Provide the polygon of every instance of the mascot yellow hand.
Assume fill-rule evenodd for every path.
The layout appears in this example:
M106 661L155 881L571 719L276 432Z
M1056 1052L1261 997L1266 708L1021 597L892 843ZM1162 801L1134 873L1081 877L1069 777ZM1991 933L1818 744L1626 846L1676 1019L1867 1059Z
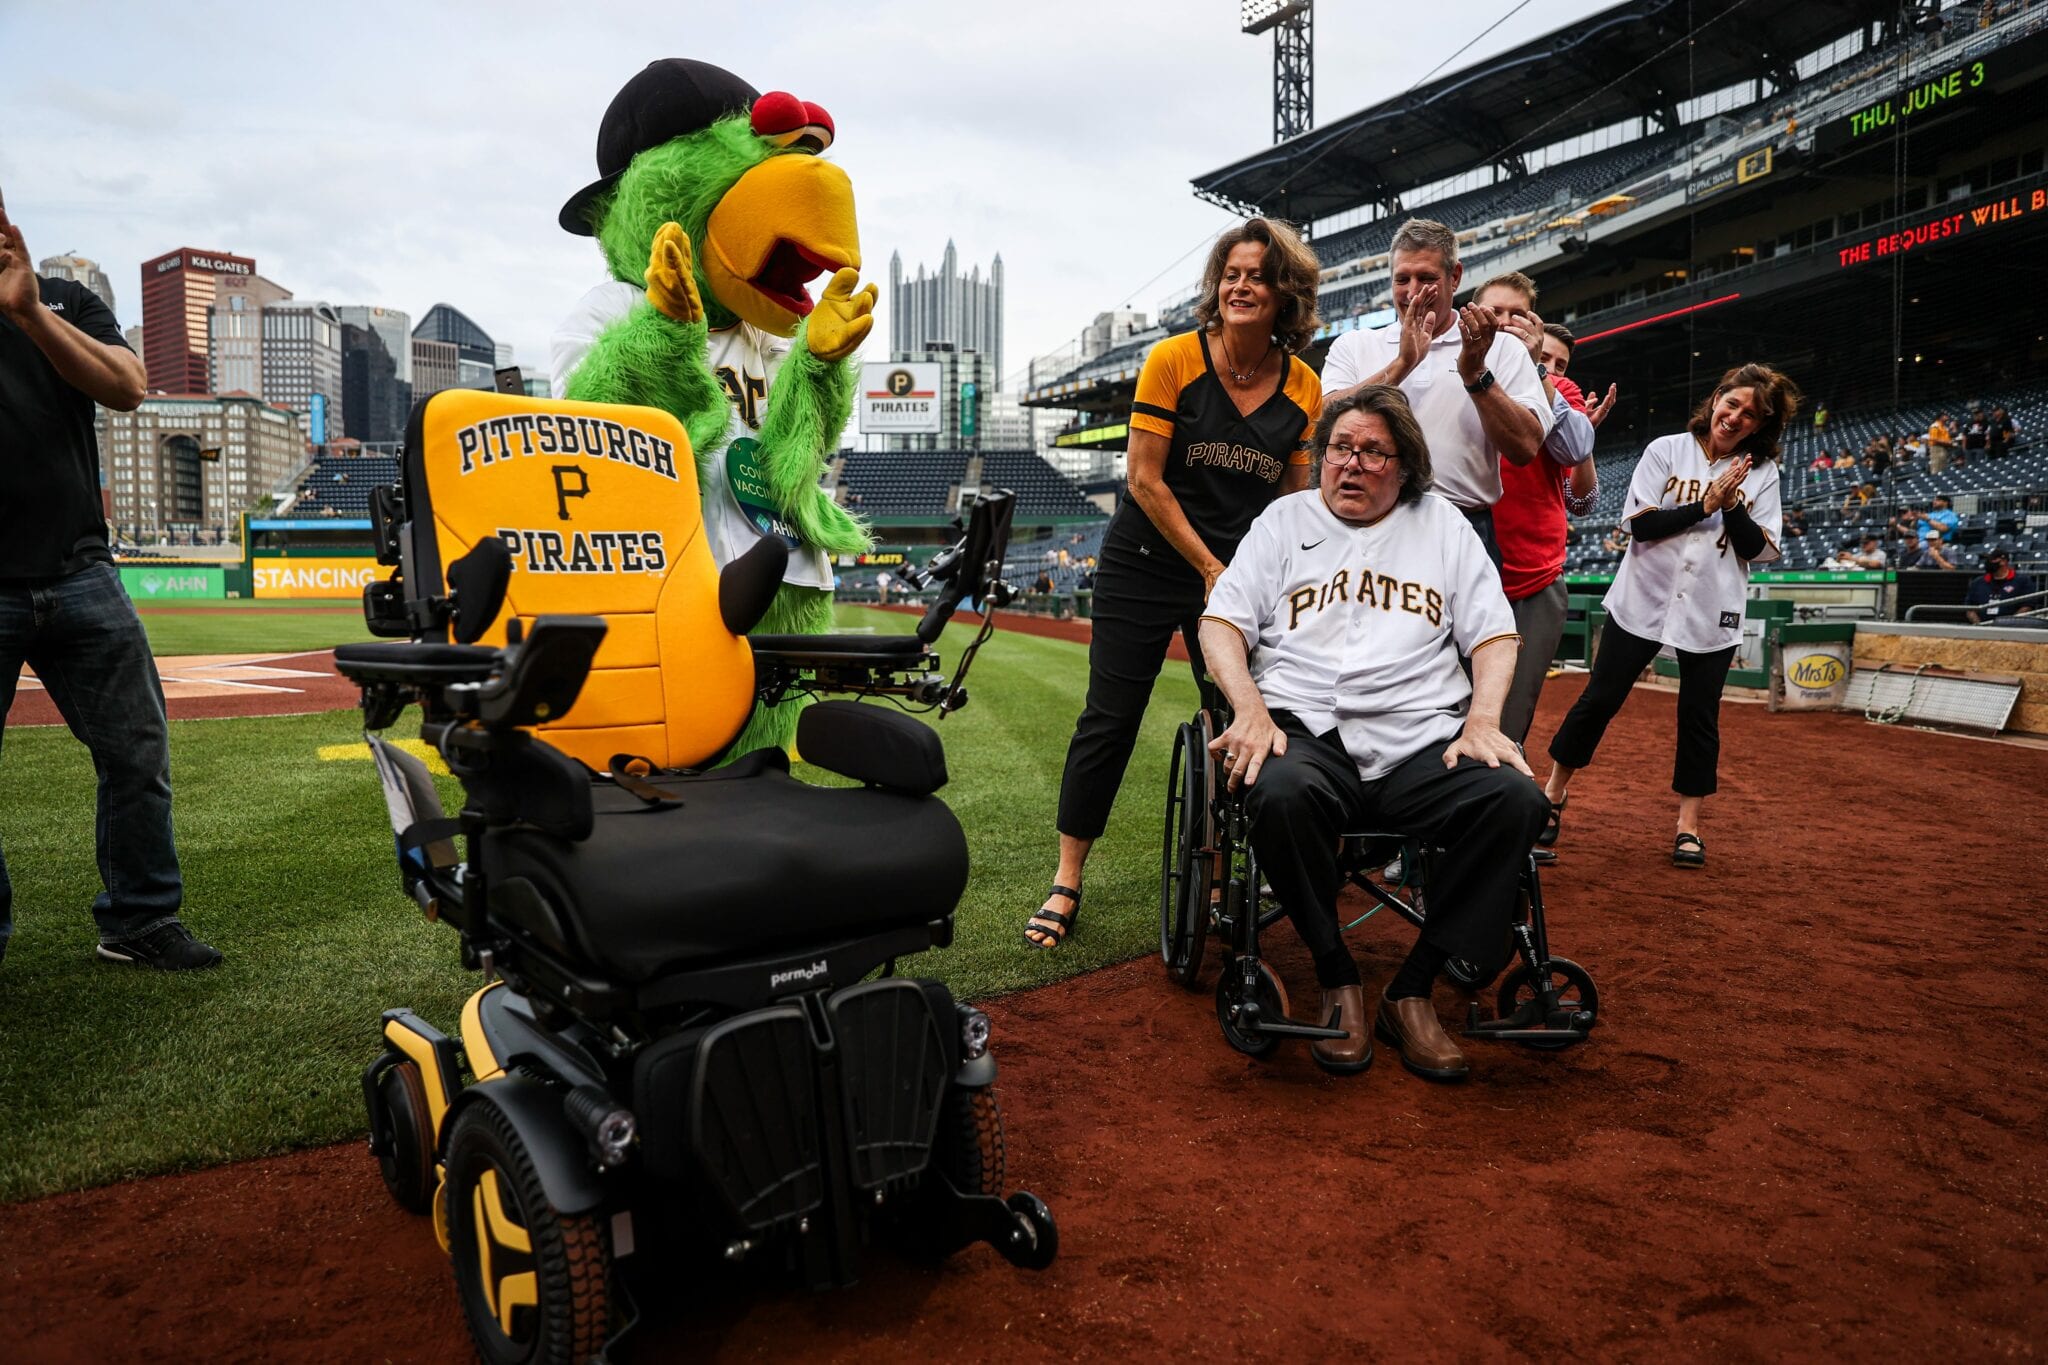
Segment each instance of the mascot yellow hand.
M651 248L649 264L645 274L647 300L655 309L673 320L688 325L702 323L706 315L693 275L691 242L686 232L675 222L667 222L657 232Z
M848 267L836 271L810 316L806 333L808 349L815 357L828 362L837 362L856 350L874 326L873 312L878 296L877 286L871 283L857 291L858 270Z

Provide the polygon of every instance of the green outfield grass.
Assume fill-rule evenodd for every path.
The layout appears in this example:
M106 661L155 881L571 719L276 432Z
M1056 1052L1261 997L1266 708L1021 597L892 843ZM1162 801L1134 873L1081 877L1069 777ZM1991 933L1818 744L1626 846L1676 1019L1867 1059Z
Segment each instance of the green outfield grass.
M313 604L302 601L232 600L184 603L174 606L137 604L154 655L161 657L206 654L286 653L326 649L341 643L370 640L359 605L343 602Z
M93 779L86 753L62 728L11 729L0 764L0 828L15 889L16 936L0 970L0 1202L351 1137L364 1129L358 1074L376 1048L379 1012L403 1004L454 1033L462 1000L481 980L458 969L454 931L426 923L400 892L384 808L368 761L320 761L317 749L360 741L353 711L308 716L173 723L176 817L191 925L228 954L223 968L191 976L158 975L94 962ZM999 633L974 666L971 705L940 723L953 781L943 794L967 830L973 868L952 948L905 965L947 979L962 996L981 998L1155 950L1158 853L1166 757L1173 728L1195 705L1185 666L1167 666L1133 768L1091 869L1078 936L1054 953L1024 948L1019 931L1053 875L1058 775L1086 682L1083 646ZM846 628L908 631L912 617L846 608ZM292 613L258 609L221 616L251 633ZM950 668L968 635L954 626L941 647ZM289 649L270 637L234 648ZM349 622L324 617L331 633Z

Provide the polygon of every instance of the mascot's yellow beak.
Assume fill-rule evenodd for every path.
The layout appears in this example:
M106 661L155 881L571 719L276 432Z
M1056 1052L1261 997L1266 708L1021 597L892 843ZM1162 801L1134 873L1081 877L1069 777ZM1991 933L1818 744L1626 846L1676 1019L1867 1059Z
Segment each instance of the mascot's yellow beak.
M705 278L717 300L744 320L771 334L790 337L815 305L805 286L819 275L861 265L851 181L836 165L802 152L777 155L749 170L729 189L709 215L703 248Z

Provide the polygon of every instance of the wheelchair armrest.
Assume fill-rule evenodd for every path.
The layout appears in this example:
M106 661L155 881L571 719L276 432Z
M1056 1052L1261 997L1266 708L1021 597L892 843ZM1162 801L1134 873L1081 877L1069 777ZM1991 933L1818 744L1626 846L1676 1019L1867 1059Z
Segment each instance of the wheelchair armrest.
M943 745L935 730L900 711L851 701L823 701L806 708L799 719L796 748L805 760L833 772L885 789L923 796L935 792L948 781Z
M344 644L334 650L336 670L351 681L363 685L385 683L420 689L464 683L480 683L493 676L502 662L502 650L487 646L403 642Z
M927 651L926 643L915 635L753 635L748 637L757 661L781 663L799 667L809 663L843 663L852 658L865 658L880 662L906 663L915 661Z
M602 617L553 615L538 618L522 642L502 652L505 666L497 676L478 685L470 698L451 697L460 713L475 716L488 730L522 727L559 719L571 710L588 675L596 650L608 631Z

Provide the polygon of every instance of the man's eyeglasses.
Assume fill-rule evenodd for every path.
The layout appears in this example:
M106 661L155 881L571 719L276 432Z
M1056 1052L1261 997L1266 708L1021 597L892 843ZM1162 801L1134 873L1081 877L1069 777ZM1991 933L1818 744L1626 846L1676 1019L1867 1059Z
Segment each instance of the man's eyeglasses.
M1380 472L1397 455L1368 447L1356 448L1331 442L1324 447L1325 462L1340 468L1355 463L1366 472Z

